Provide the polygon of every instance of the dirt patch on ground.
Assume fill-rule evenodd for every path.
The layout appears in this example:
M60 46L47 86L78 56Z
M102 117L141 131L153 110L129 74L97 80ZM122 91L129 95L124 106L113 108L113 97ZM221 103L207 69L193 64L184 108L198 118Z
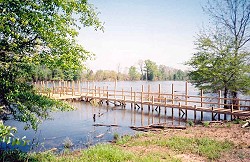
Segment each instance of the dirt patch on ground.
M181 161L186 162L197 162L206 161L206 158L202 157L198 155L192 154L178 154L178 153L171 150L166 147L152 146L148 147L142 146L137 146L125 147L124 145L124 149L125 149L128 151L135 153L135 154L140 156L143 157L151 155L151 156L153 155L157 156L158 159L160 159L160 161L170 161L170 159L165 157L168 157L166 156L172 157L177 159L181 159Z
M214 124L207 127L201 126L189 127L185 130L179 131L181 130L170 130L166 132L165 133L166 136L172 136L177 135L175 136L194 137L206 137L214 139L223 141L226 140L233 142L235 146L233 150L233 151L225 153L217 161L226 162L224 161L233 162L250 162L250 129L248 128L241 128L241 125L239 124L223 123L225 124ZM191 161L193 157L189 157Z
M169 130L164 134L167 136L171 136L175 135L187 137L208 137L217 140L228 140L232 142L237 146L242 147L250 147L250 129L248 128L241 128L241 125L237 124L236 124L224 123L226 124L215 125L211 125L207 127L201 126L189 127L185 130Z
M227 140L233 143L235 147L231 151L223 153L219 159L213 161L242 162L250 162L250 128L241 128L241 124L225 123L221 124L215 123L216 124L211 124L207 127L200 125L193 127L188 127L184 130L175 130L171 129L158 132L153 132L155 137L160 133L167 138L175 136L187 137L191 138L193 137L197 138L201 137L207 137L214 140L223 141ZM164 152L183 161L192 161L196 162L205 161L209 161L208 159L195 154L189 153L179 153L172 150L166 147L162 147L154 145L138 146L130 146L124 145L123 148L127 150L135 153L142 156L146 156L153 153L158 152ZM139 140L148 140L152 137L148 136L142 136ZM161 161L166 161L163 157Z

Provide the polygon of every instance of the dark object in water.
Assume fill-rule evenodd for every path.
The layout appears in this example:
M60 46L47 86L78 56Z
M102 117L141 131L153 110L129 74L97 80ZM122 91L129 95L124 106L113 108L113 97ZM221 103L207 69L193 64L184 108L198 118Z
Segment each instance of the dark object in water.
M95 123L96 119L96 114L93 114L93 120Z

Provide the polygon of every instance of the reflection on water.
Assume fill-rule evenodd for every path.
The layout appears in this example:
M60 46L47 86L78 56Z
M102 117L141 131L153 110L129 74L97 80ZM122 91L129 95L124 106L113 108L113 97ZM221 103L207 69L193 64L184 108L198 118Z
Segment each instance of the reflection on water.
M97 143L101 142L105 142L113 140L114 133L117 133L121 136L127 134L133 135L136 132L129 128L129 126L142 126L149 125L155 123L166 123L178 125L180 124L184 124L184 122L174 121L171 117L167 117L161 109L161 111L152 109L148 110L145 106L144 110L131 108L128 104L125 109L121 107L115 107L103 105L104 106L94 107L87 103L83 102L71 102L71 104L77 108L75 111L65 112L56 112L52 114L53 120L47 120L42 123L39 128L37 132L30 130L24 131L23 129L24 123L20 123L15 121L6 121L5 125L12 125L18 128L18 133L15 135L21 137L25 135L27 139L31 140L30 145L21 147L19 145L19 148L25 151L33 150L31 151L42 151L53 148L57 148L62 150L64 146L63 144L68 136L74 144L73 149L84 148ZM109 125L113 124L118 125L118 127L114 126L110 127L104 126L93 126L93 124L97 124L102 124ZM95 120L93 117L95 113ZM2 143L2 147L4 146Z
M53 148L63 149L64 145L63 144L65 139L69 137L74 144L73 149L84 148L97 143L101 142L105 142L113 140L114 133L117 133L121 136L127 134L133 135L136 132L129 128L129 126L143 126L158 123L167 123L177 125L185 123L178 120L172 120L172 117L167 117L162 109L157 111L153 109L148 110L146 106L144 110L131 108L128 104L125 109L121 107L115 107L103 105L104 106L94 107L87 103L83 102L71 102L71 104L77 108L75 111L65 112L57 112L52 114L53 120L47 120L42 123L39 128L37 132L30 130L24 131L23 128L24 124L14 121L6 121L5 125L12 125L18 127L18 133L15 135L21 137L25 135L27 139L31 140L30 145L19 148L25 151L33 150L31 151L42 151ZM114 126L110 127L106 126L93 126L93 124L98 124L110 125L113 124L118 125L118 127ZM166 114L170 113L170 109L166 111ZM95 121L93 117L95 113ZM102 136L99 139L98 136Z

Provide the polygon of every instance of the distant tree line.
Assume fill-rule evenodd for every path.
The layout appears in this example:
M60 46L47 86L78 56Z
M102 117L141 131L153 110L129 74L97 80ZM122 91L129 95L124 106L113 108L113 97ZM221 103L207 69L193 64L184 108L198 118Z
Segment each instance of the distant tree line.
M137 65L130 66L126 72L121 73L119 67L118 71L112 70L98 70L95 72L89 69L85 70L75 70L56 68L49 68L44 65L39 66L35 66L32 70L33 75L32 76L32 81L53 80L89 80L102 81L125 80L133 81L146 80L150 81L165 80L187 80L187 72L182 70L173 68L163 65L158 65L154 62L150 60L146 60L144 61L140 60Z
M52 69L45 66L46 65L35 66L32 70L33 75L32 76L32 80L34 81L51 80L90 80L103 81L124 80L128 80L132 81L145 80L151 81L162 80L187 80L187 72L182 70L173 68L163 65L158 65L154 62L150 60L144 60L146 61L139 60L137 66L130 66L127 72L121 73L120 70L116 71L112 70L98 70L95 72L89 69L85 70L73 70L57 68Z
M70 69L64 70L60 68L57 67L53 68L49 68L44 65L39 65L41 66L34 66L31 71L32 75L32 80L35 81L40 81L57 80L80 80L82 76L82 70L76 70Z
M154 62L150 60L140 60L137 65L129 67L128 72L121 73L119 69L117 72L113 70L99 70L94 73L92 70L88 70L84 73L81 75L82 79L89 80L103 81L118 80L128 80L132 81L145 80L151 81L164 80L187 80L187 71L183 71L179 69L172 68L164 65L158 65Z

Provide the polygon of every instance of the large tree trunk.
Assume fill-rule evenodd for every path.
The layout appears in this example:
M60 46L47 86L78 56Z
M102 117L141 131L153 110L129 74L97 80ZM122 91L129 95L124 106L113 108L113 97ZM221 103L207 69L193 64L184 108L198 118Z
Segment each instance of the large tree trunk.
M234 109L239 109L240 108L239 105L238 92L234 91L235 92L232 92L233 99L232 102Z

